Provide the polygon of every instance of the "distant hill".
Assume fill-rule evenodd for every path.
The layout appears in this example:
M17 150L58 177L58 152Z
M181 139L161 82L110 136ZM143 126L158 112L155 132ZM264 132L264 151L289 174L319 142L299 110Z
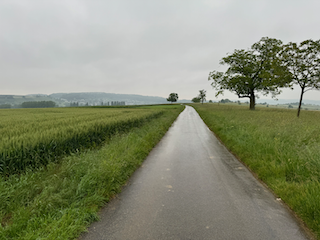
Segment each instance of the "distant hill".
M132 94L119 94L99 92L83 92L79 93L54 93L49 95L41 94L32 94L23 96L21 95L0 95L0 107L5 105L9 105L13 108L21 107L22 102L37 101L54 101L58 106L62 107L66 107L71 105L75 103L79 106L90 105L92 106L97 105L107 105L112 103L110 102L125 102L126 105L136 105L155 104L159 104L168 103L165 98L161 97L149 96L138 95ZM188 102L188 100L181 100L184 102Z
M167 103L166 99L161 97L147 96L138 95L130 94L116 94L112 93L94 92L84 92L80 93L57 93L51 94L48 96L55 100L66 103L77 102L81 105L89 104L90 105L102 105L101 103L105 104L109 102L110 103L115 101L124 102L128 105L135 105L152 104L156 104Z

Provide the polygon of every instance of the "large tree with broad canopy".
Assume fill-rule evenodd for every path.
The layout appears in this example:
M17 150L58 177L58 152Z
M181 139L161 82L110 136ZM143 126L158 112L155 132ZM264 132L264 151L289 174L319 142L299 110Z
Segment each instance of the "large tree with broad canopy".
M249 50L236 50L231 54L221 60L220 64L227 65L229 66L226 72L211 71L207 80L214 81L210 84L217 90L216 96L222 94L224 90L228 90L237 94L239 98L250 98L250 109L255 110L255 103L258 91L264 95L272 94L273 98L281 92L279 88L287 85L290 80L285 67L281 63L279 54L283 46L281 40L265 37L258 42L252 45Z

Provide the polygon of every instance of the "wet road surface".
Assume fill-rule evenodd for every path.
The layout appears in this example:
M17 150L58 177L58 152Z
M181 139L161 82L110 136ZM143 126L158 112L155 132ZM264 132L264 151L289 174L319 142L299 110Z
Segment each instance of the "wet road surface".
M80 240L130 240L162 240L169 239L188 240L208 239L219 240L252 240L279 239L283 240L308 239L299 224L279 201L262 185L251 174L233 155L228 152L207 127L193 108L187 106L161 141L148 157L140 169L138 169L120 195L109 203L107 207L101 211L101 221L92 224L88 233L81 236Z

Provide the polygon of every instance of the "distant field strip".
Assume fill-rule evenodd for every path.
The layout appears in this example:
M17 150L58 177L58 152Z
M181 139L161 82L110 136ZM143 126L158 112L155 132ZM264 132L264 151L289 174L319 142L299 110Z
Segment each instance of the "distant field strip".
M285 109L265 108L258 108L254 111L247 110L247 107L226 105L222 104L193 104L195 108L209 128L223 141L225 145L256 173L260 178L298 214L317 235L320 240L320 126L319 122L320 116L320 111L304 111L298 119L295 111Z
M129 130L134 127L138 127L150 119L158 117L164 112L160 109L126 108L56 108L52 109L30 109L0 110L0 174L5 175L22 172L27 168L34 168L39 166L46 165L51 161L55 161L63 155L78 151L84 148L94 147L118 132L124 132Z

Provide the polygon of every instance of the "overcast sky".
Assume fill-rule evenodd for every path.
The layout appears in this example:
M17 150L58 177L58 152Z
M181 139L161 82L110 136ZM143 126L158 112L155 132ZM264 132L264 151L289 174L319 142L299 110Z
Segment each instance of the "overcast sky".
M157 0L5 0L0 0L0 94L15 94L19 95L38 93L50 94L60 92L100 92L134 94L167 97L172 92L178 93L180 99L190 99L198 95L200 89L207 89L207 99L215 100L215 92L207 79L209 72L214 70L223 71L224 67L219 65L220 59L236 49L246 49L265 36L279 39L285 42L300 42L307 39L320 40L320 0ZM299 88L295 91L287 90L278 97L284 99L299 99ZM306 92L305 99L320 100L320 91ZM236 95L227 92L222 98L237 99Z

